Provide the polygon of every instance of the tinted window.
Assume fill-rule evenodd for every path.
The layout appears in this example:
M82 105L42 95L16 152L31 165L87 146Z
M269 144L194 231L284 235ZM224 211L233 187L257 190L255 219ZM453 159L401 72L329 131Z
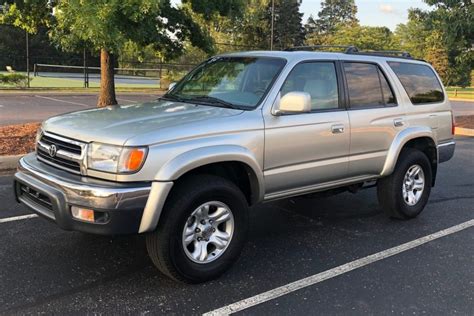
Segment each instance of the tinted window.
M309 93L311 97L312 110L330 109L334 109L338 108L338 88L335 64L331 62L308 62L296 65L289 74L281 90L282 96L289 92L299 91Z
M398 77L406 91L412 103L417 104L439 102L444 101L444 94L440 83L432 69L425 65L408 63L390 62L388 63Z
M393 93L384 75L376 65L363 63L344 63L344 67L348 88L350 105L352 108L374 106L383 106L397 103L396 102Z

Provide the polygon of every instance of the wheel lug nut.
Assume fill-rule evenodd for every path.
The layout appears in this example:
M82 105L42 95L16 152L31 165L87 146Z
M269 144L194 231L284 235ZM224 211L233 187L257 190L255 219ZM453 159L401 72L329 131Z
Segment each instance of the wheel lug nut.
M214 228L213 227L212 232L215 232L217 230Z
M200 241L203 239L200 237L198 237L197 240Z
M195 231L196 233L200 233L198 232L202 231L198 228L196 228Z
M209 220L209 223L212 224L213 222L213 220Z
M205 225L205 220L201 220L201 224L204 225Z

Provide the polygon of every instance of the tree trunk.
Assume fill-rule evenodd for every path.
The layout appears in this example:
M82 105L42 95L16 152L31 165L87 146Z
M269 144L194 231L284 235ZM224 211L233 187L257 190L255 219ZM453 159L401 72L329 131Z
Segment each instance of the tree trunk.
M110 105L115 105L117 104L115 92L114 75L114 60L113 55L106 50L105 49L101 49L100 57L101 61L101 71L100 90L100 94L98 100L97 106L102 107Z

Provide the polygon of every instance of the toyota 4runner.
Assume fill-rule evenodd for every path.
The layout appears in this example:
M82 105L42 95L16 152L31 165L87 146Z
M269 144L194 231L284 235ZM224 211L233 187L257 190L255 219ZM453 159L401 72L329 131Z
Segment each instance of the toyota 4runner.
M407 219L416 217L425 207L436 178L438 165L452 157L455 147L453 113L438 75L428 63L394 52L360 52L352 46L343 53L309 51L306 47L285 51L272 51L233 53L210 58L195 68L158 100L149 103L91 109L52 117L43 123L36 137L36 152L24 156L19 162L14 185L17 200L38 214L53 221L61 228L95 234L145 234L148 253L159 270L174 279L192 283L202 282L218 277L238 258L247 235L249 207L258 203L323 191L339 192L346 188L354 191L370 183L376 183L380 207L391 217Z

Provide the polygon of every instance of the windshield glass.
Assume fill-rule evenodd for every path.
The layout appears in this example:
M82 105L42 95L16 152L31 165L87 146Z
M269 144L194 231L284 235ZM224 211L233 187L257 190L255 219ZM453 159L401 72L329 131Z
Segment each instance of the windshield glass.
M199 66L183 78L164 98L173 98L177 100L226 107L244 109L252 109L256 107L266 94L275 79L285 64L285 60L278 58L250 57L217 57L209 60Z

